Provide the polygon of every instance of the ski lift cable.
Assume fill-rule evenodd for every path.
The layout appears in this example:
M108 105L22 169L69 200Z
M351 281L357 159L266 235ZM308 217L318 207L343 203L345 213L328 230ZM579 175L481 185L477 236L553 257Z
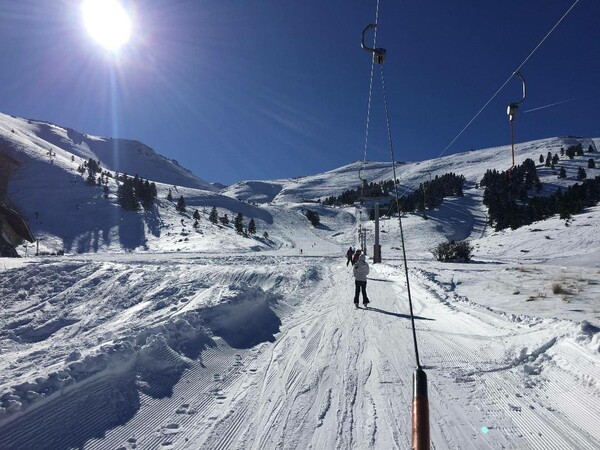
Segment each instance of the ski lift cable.
M377 58L380 69L382 90L388 138L394 179L394 187L400 232L407 290L407 295L409 303L413 339L416 363L417 368L413 373L412 429L412 448L416 450L430 450L429 407L427 389L427 376L420 363L418 349L416 331L412 301L404 236L400 211L399 206L398 187L395 181L396 177L395 158L394 153L387 98L385 86L385 80L383 68L383 63L385 59L385 49L373 49L373 59Z
M361 175L362 170L366 164L368 147L368 143L370 123L370 118L372 102L372 97L374 73L376 61L374 57L371 62L370 76L368 98L367 111L365 135L364 148L363 162L359 170L359 178L361 181L361 193L363 190L362 184L364 180ZM361 44L364 49L364 34L366 30L372 27L374 29L373 40L373 47L375 48L377 40L377 27L379 19L379 12L380 0L377 0L375 16L375 25L368 25L363 31ZM362 202L362 193L361 195L361 204Z
M363 162L359 168L358 175L361 183L359 189L359 200L360 206L357 206L359 219L358 224L358 233L360 234L361 230L362 214L362 206L364 194L364 180L362 177L362 171L366 165L368 144L372 98L375 58L373 58L371 63L369 87L368 98L366 123ZM376 47L377 33L377 27L379 19L379 12L380 0L377 0L375 15L375 25L369 25L363 30L362 37L362 45L364 49L364 35L367 29L374 28L373 43L373 47Z
M510 81L513 77L515 73L519 72L520 70L528 61L554 31L567 16L580 0L575 0L571 6L564 14L523 61L510 75L506 80L495 92L492 96L481 108L474 116L461 130L458 134L443 150L438 157L438 158L444 155L445 153L451 146L466 130L503 89Z
M396 179L396 172L393 145L389 115L389 111L385 86L385 81L383 67L385 60L385 49L381 48L376 48L376 37L379 15L379 10L380 0L377 0L376 11L376 23L367 25L362 32L362 36L361 47L365 50L372 54L371 69L367 115L367 124L366 128L364 156L363 164L359 170L359 177L363 185L360 192L364 192L364 180L361 175L362 170L366 162L366 158L368 145L368 135L372 97L373 82L375 66L377 64L380 68L382 91L386 121L387 132L390 149L394 181ZM414 318L407 262L401 217L399 205L398 188L397 184L394 182L394 188L396 200L396 206L399 213L399 223L401 234L401 239L408 297L410 310L414 345L416 363L418 372L423 370L419 359L418 348ZM370 48L365 45L365 32L372 28L374 29L373 48ZM362 193L361 195L361 204L362 202Z
M529 60L548 38L579 2L581 0L575 0L574 2L558 21L548 32L537 45L503 83L494 93L491 97L477 112L441 152L437 157L438 158L442 157L448 150L487 107L511 80ZM400 198L404 197L411 188L409 185L400 196Z
M367 113L366 121L365 140L364 147L363 166L366 162L367 152L368 147L368 143L370 120L370 116L372 100L372 93L375 62L374 57L371 64L370 77L368 98ZM375 17L375 22L373 40L373 47L377 46L376 45L377 35L377 28L379 17L379 10L380 0L377 0L376 10ZM363 43L364 41L364 33L369 27L368 25L363 31Z
M420 362L418 348L412 301L410 286L408 269L402 223L399 204L398 189L397 185L394 181L394 187L396 206L398 212L398 216L401 240L407 290L407 295L409 303L411 321L414 347L417 369L422 369ZM385 79L384 77L383 64L380 67L381 80L387 131L393 172L393 178L396 179L396 168L392 137L389 115L389 111L385 86Z

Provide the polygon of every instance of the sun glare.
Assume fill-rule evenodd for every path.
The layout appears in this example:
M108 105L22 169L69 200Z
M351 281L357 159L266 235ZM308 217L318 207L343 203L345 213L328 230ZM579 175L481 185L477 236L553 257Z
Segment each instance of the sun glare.
M116 51L129 41L131 26L130 20L126 11L120 3L116 0L84 0L81 6L84 24L89 34L103 47L111 51Z

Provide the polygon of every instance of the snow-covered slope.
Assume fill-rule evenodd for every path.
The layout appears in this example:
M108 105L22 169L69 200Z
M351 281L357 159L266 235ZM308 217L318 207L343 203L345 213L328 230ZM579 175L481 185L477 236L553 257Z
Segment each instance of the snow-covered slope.
M430 176L452 172L466 176L465 196L447 199L424 219L415 213L401 217L408 267L404 265L398 218L381 221L382 264L372 265L368 280L369 310L353 308L354 283L344 255L349 245L356 245L358 227L368 230L367 254L371 254L373 223L367 220L367 207L326 207L313 201L357 187L359 174L370 182L392 179L389 163L356 163L322 174L290 180L242 182L218 192L157 180L158 200L150 211L128 212L117 206L112 179L107 199L99 187L87 186L76 169L87 148L67 135L67 148L52 147L55 157L46 154L49 141L38 136L41 124L2 116L0 133L22 165L8 184L8 195L29 220L43 250L67 249L66 255L33 257L31 249L18 248L25 258L0 260L0 449L266 448L409 449L414 355L405 273L408 269L421 363L428 375L432 448L600 449L600 309L600 207L594 207L566 222L555 217L517 230L491 231L477 184L488 168L506 169L510 160L509 147L481 150L397 167L402 189L413 189ZM446 264L435 261L430 250L440 241L469 238L476 249L469 264ZM517 162L579 143L600 145L598 139L553 138L517 145ZM231 220L239 212L256 220L258 231L254 237L236 233L231 224L211 224L207 218L213 205ZM570 175L566 182L541 165L537 167L546 192L574 182L574 171L597 152L560 163ZM304 216L307 208L318 211L322 224L313 228ZM174 202L183 195L188 211L177 211ZM197 209L201 217L196 228L191 214ZM169 189L175 201L165 200Z
M118 152L113 152L111 140L87 136L49 124L1 115L0 120L0 144L1 150L22 164L8 182L7 198L27 219L40 247L40 252L54 253L62 250L68 253L116 252L140 250L181 251L217 251L272 248L278 243L259 238L247 239L235 232L232 226L208 226L208 215L213 206L217 208L220 216L227 214L232 222L236 213L242 213L246 219L253 218L267 225L273 222L270 213L229 197L219 195L216 188L206 183L178 165L139 143L124 140ZM150 210L134 212L124 210L118 205L116 196L117 182L112 178L107 179L108 196L104 195L104 186L90 186L85 181L86 173L82 176L76 169L90 158L99 159L103 169L114 167L104 161L114 161L118 154L117 171L144 176L155 175L150 181L156 182L158 194L155 204ZM187 212L176 211L175 204L180 196L184 196L187 206ZM197 208L201 214L200 226L194 228L192 214ZM25 247L18 249L23 254L32 254L32 250ZM262 235L266 228L258 224L257 228ZM165 200L170 190L174 201Z
M318 257L307 251L304 256L268 255L218 257L202 255L132 255L36 260L4 272L0 289L0 351L0 448L278 448L410 448L410 410L414 361L403 266L389 255L384 264L373 266L367 283L372 308L355 310L352 305L353 285L342 257ZM600 295L598 269L553 275L544 265L500 264L443 265L429 261L410 260L410 276L421 361L428 374L432 445L436 448L563 448L596 449L600 443L597 421L600 417L599 390L600 328L583 319L565 318L565 311L586 309L581 292L590 300ZM567 302L551 292L552 280L579 281L584 291L572 291ZM532 301L524 298L531 290L539 293Z
M209 183L197 177L188 170L182 167L175 161L158 154L154 150L140 142L131 140L107 138L83 134L77 131L43 121L22 119L0 113L0 138L18 146L31 153L40 152L44 155L49 151L56 153L56 158L70 158L74 154L78 165L84 160L92 159L101 161L103 167L133 176L137 174L141 177L166 184L190 187L211 191L218 190Z
M284 246L293 240L287 235L298 226L283 228L284 220L273 220L273 215L296 218L297 225L308 226L301 210L308 205L324 218L348 214L346 209L321 207L315 203L300 205L356 188L360 183L359 176L370 182L390 180L392 176L391 164L384 162L357 162L320 174L286 180L240 182L217 193L218 187L209 185L175 163L134 141L120 141L90 136L47 123L0 115L0 136L5 150L24 164L9 182L9 199L27 218L44 251L88 252L148 250L153 251L237 251L243 248L255 251ZM427 252L439 240L477 238L492 232L486 226L486 212L481 202L481 191L475 187L489 168L506 169L510 160L510 148L506 146L451 155L428 161L397 164L397 173L401 193L412 190L425 180L451 171L466 177L465 198L447 200L432 216L441 219L424 227L435 226L438 238L418 246L420 252ZM109 180L109 195L106 199L101 188L88 186L76 169L88 158L99 159L104 167L147 177L157 183L158 199L152 210L144 212L125 212L116 203L116 182ZM595 141L585 138L562 137L542 140L516 145L517 164L530 157L537 162L540 155L559 153L561 149L580 142L585 149ZM596 152L573 160L562 157L559 165L567 170L567 180L559 180L556 171L538 164L538 172L546 193L553 192L557 187L572 184L577 168L587 162L588 157L599 158ZM248 239L236 234L232 227L208 224L208 214L214 205L222 217L226 213L231 221L240 212L246 220L254 217L260 237L266 232L271 239L258 238ZM184 197L189 211L180 213L173 206L180 195ZM200 226L194 229L192 215L196 208L201 212ZM596 169L587 169L590 177L600 174L600 159ZM344 231L332 240L349 237ZM170 189L174 202L165 200ZM316 230L326 241L328 234ZM349 214L357 214L351 208Z
M298 178L269 181L246 181L235 184L225 189L223 193L240 199L258 202L300 202L306 200L318 200L330 195L339 195L349 189L356 189L361 183L361 178L370 183L394 179L390 162L357 162L320 174ZM429 176L433 177L450 172L465 176L468 183L473 184L478 183L489 168L504 171L510 167L512 159L510 146L503 146L460 153L420 162L401 162L396 165L397 177L402 187L401 192L418 188L420 183L429 180ZM515 145L515 163L520 164L529 157L537 164L541 154L545 158L548 152L560 154L560 149L581 143L587 155L570 161L566 155L561 157L560 165L565 167L567 174L567 180L561 180L557 178L558 171L538 165L540 180L551 189L572 184L579 166L587 168L587 157L599 158L598 153L588 156L587 150L590 145L598 149L594 139L570 137L555 137ZM600 175L600 168L595 168L588 176Z

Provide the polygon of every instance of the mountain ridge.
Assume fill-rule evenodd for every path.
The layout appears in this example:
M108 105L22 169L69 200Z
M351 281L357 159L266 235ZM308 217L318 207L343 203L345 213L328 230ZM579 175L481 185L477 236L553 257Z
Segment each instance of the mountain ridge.
M138 175L144 178L159 182L213 191L218 190L207 182L199 178L190 171L179 164L176 160L165 157L140 141L120 138L108 138L82 133L76 130L40 120L26 119L0 114L0 125L6 140L24 144L29 140L31 144L40 146L49 151L61 149L83 160L91 158L101 161L103 166L111 170L132 175ZM10 127L10 133L18 139L11 139L6 133Z
M357 188L363 179L370 183L391 180L393 171L389 162L358 161L318 174L286 179L244 181L225 187L210 185L138 141L124 141L87 135L52 124L0 115L0 140L11 155L19 157L24 165L14 174L9 184L8 197L27 219L45 251L89 252L170 251L261 251L293 245L295 233L308 223L304 215L307 208L316 210L322 219L323 228L305 231L309 234L316 233L326 239L354 239L352 234L335 232L340 223L354 224L361 215L351 207L328 207L318 204L319 200ZM485 234L486 209L482 204L482 190L477 186L487 168L506 170L510 159L510 145L453 154L430 160L399 163L397 171L401 195L417 188L424 180L450 172L465 176L465 198L453 200L439 208L438 240L481 237ZM153 167L148 161L162 165L159 179L149 179L157 185L157 198L153 207L145 211L125 211L119 206L116 194L118 183L112 177L107 180L106 188L88 185L78 169L88 158L99 158L99 148L106 153L115 142L127 142L127 151L143 162L142 168ZM535 161L549 152L558 154L561 148L578 143L598 149L599 139L567 137L548 138L517 144L515 148L517 165L529 157ZM560 164L567 169L567 180L558 179L557 170L539 164L538 173L544 186L541 194L546 195L574 183L577 167L584 163L581 157L572 160L562 156ZM258 234L250 239L235 232L231 224L214 226L208 220L209 212L214 206L220 218L227 214L231 223L240 212L246 220L253 217L257 222ZM432 242L418 240L419 233L415 227L419 251L426 255ZM167 183L171 168L183 183L192 180L191 185ZM175 204L182 196L188 212L177 211ZM201 218L196 225L191 214L195 209L200 211ZM590 177L600 173L598 168L590 170ZM430 227L417 222L408 226ZM100 159L102 167L111 167ZM19 248L21 254L27 253L27 249ZM132 170L131 175L145 172ZM592 156L598 159L597 149ZM265 232L270 238L261 237ZM169 192L173 200L167 200Z

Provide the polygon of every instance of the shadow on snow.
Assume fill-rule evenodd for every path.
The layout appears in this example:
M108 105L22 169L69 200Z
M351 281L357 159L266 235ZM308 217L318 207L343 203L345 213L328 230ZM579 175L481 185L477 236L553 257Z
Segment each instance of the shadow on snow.
M406 314L396 313L372 307L367 307L369 308L363 308L367 311L371 311L400 318L409 319L411 318L411 316ZM416 320L424 320L435 321L435 319L419 316L414 316L415 321Z

